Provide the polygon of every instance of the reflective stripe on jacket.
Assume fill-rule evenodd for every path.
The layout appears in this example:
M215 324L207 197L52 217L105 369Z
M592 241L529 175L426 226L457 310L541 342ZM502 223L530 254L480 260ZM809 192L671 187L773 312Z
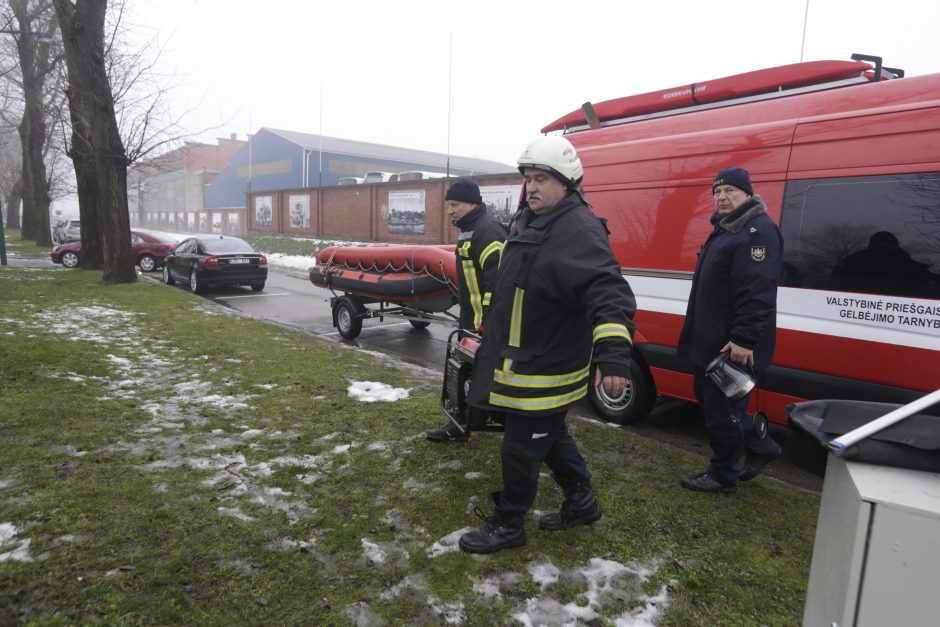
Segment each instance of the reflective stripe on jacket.
M610 248L605 225L576 194L569 194L556 208L540 216L525 209L505 244L491 304L472 378L469 402L476 407L535 415L553 413L566 408L587 394L592 356L605 375L629 376L635 299Z
M455 252L457 261L460 317L459 322L460 328L476 331L480 329L486 309L490 303L492 288L495 282L501 252L506 235L506 230L487 209L485 205L478 205L454 223L461 230Z

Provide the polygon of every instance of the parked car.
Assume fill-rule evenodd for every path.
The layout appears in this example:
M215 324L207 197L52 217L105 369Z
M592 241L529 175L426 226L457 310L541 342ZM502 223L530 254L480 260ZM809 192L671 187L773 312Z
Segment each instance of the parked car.
M61 220L54 225L52 234L54 242L58 244L74 241L79 241L81 237L80 224L80 220Z
M362 182L363 184L387 182L395 182L399 178L397 173L384 172L380 171L376 171L374 172L369 172L364 175Z
M263 291L268 272L267 258L242 239L229 236L205 235L186 239L178 244L174 253L166 258L163 273L163 281L170 286L178 281L188 284L193 293L198 293L207 287L224 285L235 286L249 285L254 291Z
M438 178L445 178L447 174L424 171L407 171L399 174L398 179L399 182L405 182Z
M162 232L134 229L131 233L131 245L134 262L143 272L151 272L162 266L167 255L173 252L176 246L177 239ZM73 241L68 243L56 246L51 253L51 259L53 263L59 263L68 268L75 268L80 264L81 250L81 241Z

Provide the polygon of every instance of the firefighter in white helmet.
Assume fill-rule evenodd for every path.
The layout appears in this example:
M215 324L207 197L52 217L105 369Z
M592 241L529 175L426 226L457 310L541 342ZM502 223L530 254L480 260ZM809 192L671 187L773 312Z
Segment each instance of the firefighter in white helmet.
M468 402L478 409L501 414L505 427L502 449L502 490L491 495L495 514L484 517L485 525L460 537L460 548L473 553L487 553L525 544L524 517L534 502L541 465L546 463L565 495L560 511L541 517L538 525L544 530L559 530L594 522L603 516L590 482L591 474L565 422L567 408L587 395L593 360L597 379L612 398L622 395L629 384L635 298L610 247L605 222L594 215L579 184L584 173L577 153L569 141L559 136L544 136L530 143L517 162L525 183L524 198L505 243L481 345L477 353Z

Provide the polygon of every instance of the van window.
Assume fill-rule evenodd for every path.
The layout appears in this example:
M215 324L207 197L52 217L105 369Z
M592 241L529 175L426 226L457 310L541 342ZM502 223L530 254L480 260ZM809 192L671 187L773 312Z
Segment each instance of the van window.
M803 180L787 182L781 218L781 229L784 239L784 269L781 286L940 299L940 173L921 174Z

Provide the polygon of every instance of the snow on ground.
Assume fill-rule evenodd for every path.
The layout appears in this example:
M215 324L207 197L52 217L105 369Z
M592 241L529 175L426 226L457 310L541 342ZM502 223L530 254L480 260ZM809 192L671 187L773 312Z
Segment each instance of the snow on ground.
M312 256L307 256L289 255L278 253L264 253L270 265L296 270L307 271L316 264L316 258Z
M151 417L147 423L117 436L109 447L149 461L138 466L141 472L154 473L154 491L166 491L159 474L169 468L185 466L206 472L204 484L219 500L219 515L249 522L264 513L285 515L291 524L315 514L303 487L319 480L323 473L342 471L343 464L332 463L359 446L382 452L392 466L412 449L412 434L397 442L338 441L318 455L268 457L264 443L295 439L295 433L266 429L251 407L256 395L246 392L236 379L221 384L201 379L197 371L178 363L176 349L161 340L142 336L138 331L147 321L135 313L93 304L34 311L26 322L6 320L8 331L24 337L43 332L62 336L65 340L98 344L112 367L109 375L94 382L107 390L106 397L138 400L140 408ZM654 624L668 604L667 586L651 597L643 595L642 586L656 570L659 564L625 564L593 557L581 567L563 570L546 561L529 563L529 574L541 587L541 593L512 608L513 617L523 625L582 625L602 616L624 627ZM459 550L456 540L471 527L455 530L438 539L429 538L426 528L410 526L398 510L390 509L385 516L398 532L392 541L361 538L363 559L381 568L407 568L412 550L421 550L431 559ZM383 600L404 594L425 596L427 607L448 624L461 624L466 620L463 601L445 602L432 595L422 573L413 573L382 595ZM0 561L39 561L28 554L31 541L14 523L0 521ZM408 391L378 382L350 382L348 396L361 402L392 401L408 397ZM517 586L520 573L502 573L474 583L473 590L485 603L502 602L503 590ZM295 491L264 485L277 466L302 467ZM381 624L366 602L359 602L345 608L345 614L358 625ZM316 538L282 538L265 546L273 551L290 551L300 547L316 550ZM206 422L200 409L208 407L230 418L230 428L207 431L197 429ZM618 617L604 616L605 599L634 599L640 606ZM575 580L583 591L575 601L563 604L552 597L553 586L561 581L568 591ZM200 301L193 310L229 316L226 309ZM0 504L5 490L17 484L17 478L0 476ZM407 487L424 491L441 489L409 479ZM65 371L52 375L81 383L86 377ZM63 445L63 453L79 458L89 452ZM463 472L461 463L442 465L441 471ZM324 444L340 438L337 433L316 440ZM479 500L475 495L468 498L467 511ZM480 473L466 472L466 478L481 478Z
M409 390L401 388L394 388L390 385L379 382L352 382L348 388L348 393L350 397L363 402L370 402L383 401L390 402L409 398Z
M32 540L27 538L21 540L17 538L18 530L13 524L8 523L0 523L0 562L9 561L17 561L28 562L33 560L29 553L29 547Z

